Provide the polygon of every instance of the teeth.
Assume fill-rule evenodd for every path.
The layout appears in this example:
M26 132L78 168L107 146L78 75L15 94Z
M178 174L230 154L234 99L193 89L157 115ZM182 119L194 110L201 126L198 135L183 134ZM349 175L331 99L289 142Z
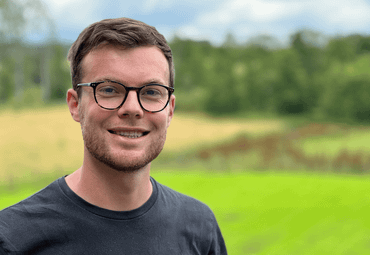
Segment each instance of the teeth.
M116 132L114 133L128 138L138 138L144 135L142 134L144 133L135 131L133 132Z

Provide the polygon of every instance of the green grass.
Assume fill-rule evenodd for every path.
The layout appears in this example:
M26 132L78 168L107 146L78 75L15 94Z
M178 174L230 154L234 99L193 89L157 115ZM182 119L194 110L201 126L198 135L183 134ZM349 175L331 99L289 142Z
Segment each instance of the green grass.
M354 254L364 254L370 252L370 220L368 216L368 209L370 205L368 190L370 179L350 176L276 173L272 172L258 173L254 172L246 173L233 173L229 174L198 172L194 170L190 172L168 172L160 173L155 172L154 177L159 181L173 188L207 203L215 212L224 235L230 254Z
M370 182L369 177L344 175L316 175L305 173L254 172L214 173L199 170L183 171L167 170L161 171L154 169L152 176L158 181L176 190L194 197L208 204L214 212L220 224L230 255L259 254L367 254L370 250L370 219L367 214L370 203L368 189ZM24 198L36 191L29 188L1 198L0 208L3 208Z

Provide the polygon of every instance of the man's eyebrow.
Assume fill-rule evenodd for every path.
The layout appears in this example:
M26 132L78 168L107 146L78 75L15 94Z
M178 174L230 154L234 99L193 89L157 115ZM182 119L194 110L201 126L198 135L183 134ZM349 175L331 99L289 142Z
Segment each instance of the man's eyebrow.
M96 80L92 82L108 81L112 81L120 83L126 86L130 86L127 83L117 77L109 76L101 76L103 77L98 77L97 80ZM138 84L140 86L142 86L150 84L158 84L162 85L169 86L169 85L165 83L165 82L160 79L152 78Z
M146 82L142 84L158 84L165 85L164 82L156 79L151 79Z
M156 79L149 79L149 80L142 82L138 83L139 86L142 86L150 84L155 84L166 85L163 81ZM127 85L128 87L128 84L119 79L110 78L106 78L101 81L113 81L118 82L124 85Z
M121 81L120 81L115 78L107 76L103 76L105 77L101 77L96 80L99 81L116 81L121 83Z

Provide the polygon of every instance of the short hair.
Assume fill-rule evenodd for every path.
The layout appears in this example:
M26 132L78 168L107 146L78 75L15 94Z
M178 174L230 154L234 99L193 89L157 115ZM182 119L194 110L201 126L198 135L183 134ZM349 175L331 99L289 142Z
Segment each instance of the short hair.
M135 48L135 47L152 45L156 46L162 51L168 62L170 75L169 76L169 83L170 87L174 87L174 66L172 52L164 36L157 31L153 26L150 26L143 22L127 18L119 18L115 19L106 19L92 24L83 30L77 39L72 45L68 54L68 61L70 62L71 74L73 89L77 91L80 95L77 85L81 82L83 74L82 65L83 58L92 50L104 43L112 45L121 46L125 48Z

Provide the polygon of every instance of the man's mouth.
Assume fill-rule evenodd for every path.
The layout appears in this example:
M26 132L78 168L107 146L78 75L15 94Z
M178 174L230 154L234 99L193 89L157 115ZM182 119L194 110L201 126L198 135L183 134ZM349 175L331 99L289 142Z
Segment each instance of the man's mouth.
M141 137L147 135L149 132L130 131L118 131L108 130L110 133L122 136L129 138L133 138L132 139Z

